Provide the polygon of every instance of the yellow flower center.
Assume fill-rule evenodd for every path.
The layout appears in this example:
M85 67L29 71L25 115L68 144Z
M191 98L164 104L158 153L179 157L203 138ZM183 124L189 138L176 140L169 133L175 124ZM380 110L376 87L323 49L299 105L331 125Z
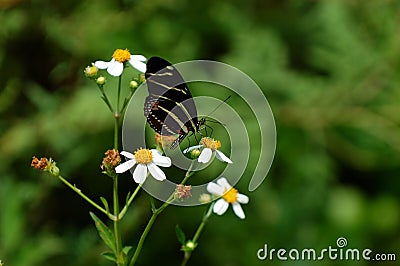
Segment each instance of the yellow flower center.
M138 164L147 164L151 163L153 158L152 153L149 149L145 149L139 148L134 154L135 159Z
M238 190L232 187L232 188L227 191L226 190L225 188L224 193L222 197L224 199L229 203L235 203L237 200Z
M213 150L217 150L218 149L221 147L221 142L219 140L215 140L211 138L207 137L203 137L200 142L201 145L207 148L209 148Z
M114 52L112 57L117 61L123 63L124 63L130 60L131 56L131 55L128 49L123 50L121 49L116 49Z

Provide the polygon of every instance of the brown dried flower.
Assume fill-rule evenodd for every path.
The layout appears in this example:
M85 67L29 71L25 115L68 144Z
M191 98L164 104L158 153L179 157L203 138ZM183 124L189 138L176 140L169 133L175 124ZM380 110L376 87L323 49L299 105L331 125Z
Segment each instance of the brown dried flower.
M121 161L120 155L118 151L118 150L113 149L111 150L107 150L105 153L106 156L104 158L101 165L101 169L103 170L107 170L107 168L115 168Z
M176 188L176 194L179 199L184 199L192 196L190 190L191 192L191 187L190 185L186 185L179 184Z

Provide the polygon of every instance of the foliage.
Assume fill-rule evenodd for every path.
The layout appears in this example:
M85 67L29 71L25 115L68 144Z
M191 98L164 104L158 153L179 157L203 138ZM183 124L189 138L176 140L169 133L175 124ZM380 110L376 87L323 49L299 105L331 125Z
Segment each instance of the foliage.
M399 225L400 115L399 101L400 41L398 36L399 2L394 0L378 1L292 1L184 1L178 0L132 1L128 0L114 1L11 1L0 2L0 115L0 147L2 162L0 166L0 197L2 204L0 215L0 259L9 265L113 265L97 255L107 249L98 239L89 237L95 233L89 214L90 207L81 205L78 197L46 176L39 176L28 167L31 156L36 152L63 159L59 166L68 170L81 189L89 194L109 194L107 202L111 202L110 180L101 176L99 167L112 131L107 112L98 98L98 92L83 78L83 69L94 58L101 58L117 47L128 48L146 55L159 55L173 62L197 59L220 60L241 69L257 82L267 96L275 115L278 135L277 152L269 178L251 196L244 223L229 216L213 217L202 234L206 242L200 241L189 265L256 265L266 263L257 260L256 251L266 243L275 248L310 247L321 248L335 244L337 237L344 236L352 247L367 247L382 252L396 252L400 246ZM173 207L160 217L149 236L152 247L144 250L139 262L149 266L163 258L164 265L178 265L180 243L174 237L176 223L185 232L193 232L202 214L194 208ZM142 194L137 208L127 215L127 221L121 225L125 236L139 237L143 225L138 223L149 216L146 196ZM131 180L127 175L120 185L128 191L133 189ZM239 184L239 190L246 191L248 179ZM282 265L286 262L268 261L269 265ZM244 106L241 115L251 118ZM193 90L193 95L201 95L203 91ZM99 169L99 175L92 175L93 169ZM241 103L233 101L229 105L235 106ZM324 261L326 266L336 262ZM297 266L305 262L292 262ZM353 262L341 262L349 266ZM248 127L256 126L249 122Z

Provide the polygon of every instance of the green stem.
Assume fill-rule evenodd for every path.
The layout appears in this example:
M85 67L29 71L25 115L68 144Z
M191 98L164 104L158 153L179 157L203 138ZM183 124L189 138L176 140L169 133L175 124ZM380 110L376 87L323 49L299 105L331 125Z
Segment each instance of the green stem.
M161 212L173 202L175 192L173 192L168 199L162 206L155 210L154 201L153 199L151 199L152 203L152 207L153 213L147 225L140 238L134 254L129 264L129 266L133 266L137 260L141 251L144 242L147 236L157 217ZM184 178L181 183L182 185L186 183L189 178L193 173L191 173L192 168L193 166L193 162L192 162L187 171Z
M79 195L93 206L108 216L111 220L115 220L116 218L116 217L108 212L103 208L97 204L87 196L83 193L82 193L80 189L70 183L65 179L62 176L58 175L57 177L65 184L69 187Z
M114 149L117 150L118 150L118 146L119 130L119 114L115 113L114 116Z
M117 98L117 102L116 111L119 112L120 112L119 106L120 104L120 99L121 87L122 77L122 73L119 77L118 83Z
M196 231L194 236L192 240L196 245L197 243L197 241L205 225L212 213L212 211L214 204L211 204L208 210L204 216L201 223Z
M116 251L117 265L123 265L124 263L123 255L121 251L122 249L122 240L120 230L119 206L118 187L118 175L113 176L113 205L114 215L116 218L114 221L114 234L116 246ZM114 149L118 151L119 143L119 120L120 116L119 109L120 93L121 89L122 73L119 77L118 86L117 99L116 112L114 112Z
M212 211L214 204L210 204L210 206L205 215L203 216L202 221L196 231L192 240L195 248L198 244L197 241L200 236L205 225L212 213ZM185 266L190 258L192 253L194 249L191 251L185 251L184 253L184 257L182 261L181 266Z
M128 200L123 208L120 212L118 216L118 220L119 219L121 220L127 211L130 205L135 197L139 191L141 187L141 184L139 184L133 193Z
M146 227L141 236L134 254L129 264L129 266L133 266L137 260L141 250L144 242L149 232L157 217L160 212L154 212L149 221Z
M105 93L103 85L98 85L98 87L100 90L102 94L102 97L101 97L108 107L111 112L114 113L114 111L106 94Z
M113 203L114 215L116 218L114 221L114 231L116 246L116 250L117 264L122 266L123 260L122 256L120 259L121 253L122 242L121 238L119 224L120 218L118 217L119 211L118 189L118 175L115 175L113 179Z

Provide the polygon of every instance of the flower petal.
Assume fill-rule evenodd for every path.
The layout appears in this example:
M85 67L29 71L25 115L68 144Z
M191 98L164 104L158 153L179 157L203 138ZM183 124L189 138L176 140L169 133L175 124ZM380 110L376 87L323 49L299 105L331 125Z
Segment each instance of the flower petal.
M147 68L145 63L141 62L137 60L133 60L131 56L131 60L130 58L129 62L132 66L133 67L143 73L145 73Z
M127 171L133 167L136 163L136 161L134 160L129 160L121 164L116 167L115 168L116 173L122 173Z
M147 60L146 57L145 57L142 55L131 55L130 60L133 60L145 62Z
M245 215L241 206L238 202L236 202L232 204L233 209L235 213L240 219L244 219L245 217Z
M245 195L238 193L237 196L237 200L239 203L246 204L249 202L249 197Z
M141 184L145 181L147 174L147 169L146 165L142 164L138 164L133 174L133 178L136 183Z
M153 163L159 166L166 167L170 167L172 163L171 164L171 159L168 157L160 155L156 153L153 153Z
M124 66L123 63L119 62L114 59L112 60L111 60L107 69L107 71L110 75L115 76L120 76L122 74Z
M198 158L198 162L203 163L208 163L210 161L212 154L212 150L209 148L204 148L201 153L199 157Z
M153 156L159 155L162 156L161 150L160 152L158 149L152 149L149 151L151 151Z
M165 174L157 165L153 163L148 163L147 166L151 175L156 179L160 181L162 181L166 179L166 175Z
M229 205L230 204L223 199L218 199L214 205L213 210L215 214L221 215L225 213L229 206Z
M231 164L232 162L229 158L220 151L218 150L216 150L216 155L217 159L219 159L221 161L226 162Z
M98 68L101 69L105 69L109 67L110 62L101 61L97 61L93 64Z
M222 196L224 192L224 188L212 182L211 182L209 183L208 183L207 187L207 191L212 194L219 195L217 196Z
M135 159L134 155L132 153L125 151L121 151L120 154L129 159Z
M217 180L217 184L224 188L225 190L229 190L232 186L230 185L225 177L221 177L221 178Z
M202 147L202 145L197 145L189 147L184 150L183 149L183 153L187 153L195 149L198 149Z

